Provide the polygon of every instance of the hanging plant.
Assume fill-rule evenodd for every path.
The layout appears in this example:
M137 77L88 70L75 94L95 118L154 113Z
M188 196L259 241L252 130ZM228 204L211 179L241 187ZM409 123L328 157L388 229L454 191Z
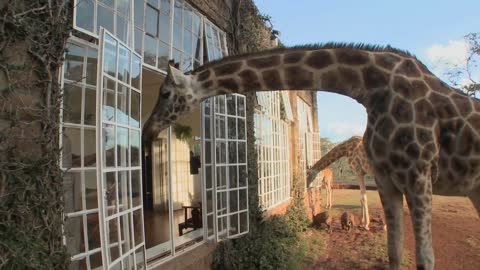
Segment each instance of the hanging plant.
M187 142L193 138L192 132L192 128L189 126L184 125L176 123L173 128L176 138L182 141L183 141Z

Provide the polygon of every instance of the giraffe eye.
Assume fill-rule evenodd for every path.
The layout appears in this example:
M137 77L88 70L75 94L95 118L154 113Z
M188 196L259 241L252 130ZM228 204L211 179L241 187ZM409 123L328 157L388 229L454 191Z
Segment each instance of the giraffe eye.
M161 97L165 99L168 99L170 95L170 92L163 92L165 93L160 93Z

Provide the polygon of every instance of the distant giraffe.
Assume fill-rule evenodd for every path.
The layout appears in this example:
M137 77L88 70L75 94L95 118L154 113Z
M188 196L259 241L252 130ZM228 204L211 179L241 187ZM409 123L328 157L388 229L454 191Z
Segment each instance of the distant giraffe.
M325 208L327 209L331 209L332 205L332 193L333 177L333 173L331 169L327 168L325 168L321 173L321 187L325 187L326 193L326 201Z
M404 194L410 209L415 238L417 269L434 269L434 255L432 245L432 194L455 196L468 196L480 214L480 101L464 94L460 90L451 88L434 75L417 59L409 53L389 47L350 44L329 43L321 45L273 49L259 52L228 57L207 64L186 75L169 64L166 78L161 87L157 103L150 117L145 124L142 137L145 142L152 140L164 129L176 121L178 117L198 106L201 101L209 97L222 94L289 89L327 91L349 96L364 106L369 117L363 140L364 149L372 167L387 221L388 235L388 250L390 269L399 269L403 250L403 200Z
M332 163L343 157L347 157L349 165L356 177L358 181L361 194L361 199L362 215L361 222L366 230L369 230L370 221L366 191L365 176L368 175L374 176L373 171L366 156L361 136L354 136L349 139L339 144L332 149L323 157L312 166L309 171L309 176L307 180L309 183L313 180L311 177L317 175L319 171L321 171Z

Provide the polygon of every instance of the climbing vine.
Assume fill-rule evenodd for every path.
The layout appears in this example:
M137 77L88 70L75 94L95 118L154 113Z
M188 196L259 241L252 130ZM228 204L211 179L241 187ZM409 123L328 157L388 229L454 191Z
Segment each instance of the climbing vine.
M60 154L58 139L61 92L59 81L59 68L62 64L66 41L70 31L70 1L62 0L16 0L0 2L0 269L67 269L69 258L62 240L63 208L62 196L63 192L62 175L58 162Z
M249 233L241 238L220 243L214 253L213 269L288 269L292 250L298 239L297 232L304 230L308 224L308 220L301 192L293 192L294 197L286 215L263 219L263 213L258 200L258 178L257 155L255 143L248 143L248 149L249 217ZM231 54L257 51L270 48L272 35L274 35L272 27L265 24L271 18L261 14L251 0L234 1L237 5L232 10L233 21ZM250 142L255 139L253 123L254 107L257 102L255 92L246 93L247 100L247 123L247 135Z

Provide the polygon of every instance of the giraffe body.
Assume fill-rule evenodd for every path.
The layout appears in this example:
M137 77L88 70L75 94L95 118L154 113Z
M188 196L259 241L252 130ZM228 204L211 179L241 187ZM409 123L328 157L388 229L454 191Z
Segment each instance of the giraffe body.
M311 181L319 171L330 165L332 163L343 157L347 158L350 167L354 173L357 179L361 193L361 200L360 198L362 213L361 223L366 230L369 230L370 220L366 191L365 176L368 175L374 176L373 171L365 152L363 145L362 137L358 136L354 136L339 144L332 149L323 157L312 166L307 181Z
M322 172L323 176L322 174L321 186L324 187L325 187L326 193L326 201L325 208L327 209L331 209L332 205L332 195L333 177L333 173L331 169L327 168L325 168Z
M431 226L432 194L463 196L468 196L480 212L480 101L464 94L459 90L450 87L435 76L418 60L410 54L390 47L329 43L330 44L290 48L282 48L229 57L205 65L186 75L170 65L166 79L161 87L157 105L144 127L143 139L147 141L155 138L158 133L176 120L178 116L190 110L205 98L221 94L290 89L328 91L351 97L364 106L368 115L367 127L363 137L363 145L373 171L384 210L387 223L389 264L391 269L399 269L403 250L403 201L404 195L410 210L415 237L417 269L434 269Z

